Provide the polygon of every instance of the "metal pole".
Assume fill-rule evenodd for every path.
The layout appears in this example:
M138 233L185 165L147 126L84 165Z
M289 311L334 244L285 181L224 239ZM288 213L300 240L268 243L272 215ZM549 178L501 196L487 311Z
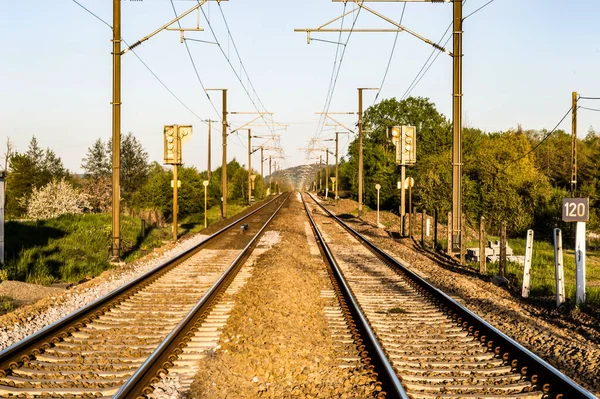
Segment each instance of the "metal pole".
M265 181L264 176L264 149L261 145L260 149L261 163L261 170L260 172L263 185L263 199L265 195L264 184Z
M379 227L380 223L380 208L379 204L380 198L380 191L381 190L377 189L377 227Z
M409 201L408 205L409 211L409 230L410 238L413 238L413 223L412 216L413 212L412 205L412 187L409 183Z
M339 199L338 184L339 186L339 175L338 171L339 165L339 134L340 133L336 132L336 147L335 154L336 160L335 177L336 181L335 182L335 200Z
M574 198L576 194L577 184L577 109L578 93L573 91L572 96L572 146L571 179L570 185L571 191L571 197Z
M223 100L222 109L222 144L223 148L222 155L222 217L227 219L227 184L228 186L227 177L227 89L222 89L222 102Z
M211 176L211 129L212 123L211 125L212 120L208 120L208 147L207 151L208 151L207 172L207 178L210 182Z
M121 0L113 0L113 66L112 121L112 238L111 257L113 261L118 261L120 257L120 162L121 96Z
M323 184L322 179L323 181L322 164L322 155L320 155L319 158L319 191L323 190L322 189Z
M453 230L451 247L453 252L459 252L461 247L462 213L462 95L462 6L462 0L453 0L453 39L454 43L453 48L453 151L452 155L453 173L453 197L452 214L453 218L452 222Z
M271 193L273 192L272 187L272 158L273 157L269 156L269 188Z
M358 217L362 217L363 207L363 114L362 110L363 108L362 94L362 90L360 87L358 90Z
M174 163L173 168L173 240L177 242L178 234L178 224L177 220L178 210L178 165Z
M205 185L204 188L204 228L207 228L207 185Z
M452 247L451 249L452 241L452 220L453 222L452 212L448 212L448 217L447 236L448 243L447 246L447 254L452 257Z
M406 205L406 189L405 185L406 175L406 167L405 165L401 165L401 202L400 207L401 229L401 233L404 237L405 233L404 228L405 223Z
M329 179L329 157L328 159L329 154L329 150L327 148L326 153L326 169L325 184L326 190L325 188L326 194L326 200L328 197Z
M248 129L248 204L251 204L252 187L251 186L251 152L251 129Z

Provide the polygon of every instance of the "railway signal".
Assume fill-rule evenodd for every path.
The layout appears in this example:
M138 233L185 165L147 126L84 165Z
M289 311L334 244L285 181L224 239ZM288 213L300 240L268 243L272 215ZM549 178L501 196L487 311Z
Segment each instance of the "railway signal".
M178 179L178 166L182 164L182 143L191 137L192 131L192 126L166 125L164 128L164 164L168 164L173 166L173 179L171 183L173 188L173 237L174 241L177 241L178 231L177 221L178 211L178 189L181 185Z
M406 213L406 193L405 191L408 187L406 183L406 165L414 165L416 162L416 128L413 126L395 126L388 128L387 137L395 146L396 160L396 164L401 166L401 179L398 184L398 188L401 189L401 202L400 206L401 226L401 232L403 235L404 229L404 217ZM411 206L409 203L409 211ZM414 185L414 179L412 184Z

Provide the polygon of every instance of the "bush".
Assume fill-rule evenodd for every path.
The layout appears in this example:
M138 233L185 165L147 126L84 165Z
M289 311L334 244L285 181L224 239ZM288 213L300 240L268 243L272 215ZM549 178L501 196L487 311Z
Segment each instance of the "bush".
M27 203L27 217L34 219L44 219L55 218L62 215L69 214L78 214L83 213L84 209L89 208L89 204L86 195L76 189L63 178L59 181L53 180L48 184L40 189L34 188L31 197Z

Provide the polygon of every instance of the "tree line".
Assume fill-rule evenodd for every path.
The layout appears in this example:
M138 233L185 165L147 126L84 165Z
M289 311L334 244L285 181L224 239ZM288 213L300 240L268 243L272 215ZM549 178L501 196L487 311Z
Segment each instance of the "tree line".
M551 237L553 227L566 227L561 220L561 203L563 198L570 196L571 135L559 129L547 137L547 130L523 130L520 125L516 130L489 133L469 126L463 129L463 209L469 225L477 226L482 215L486 218L491 231L498 231L502 220L507 220L509 234L521 234L530 227L547 237ZM384 100L366 110L364 116L365 133L363 138L365 203L374 208L376 204L375 184L381 184L381 205L388 209L398 209L400 193L396 185L400 178L400 169L395 162L395 148L387 137L387 129L392 126L405 125L415 126L417 131L417 164L407 168L407 176L414 177L413 204L431 214L435 209L443 216L452 209L452 125L450 120L440 113L429 99L418 97L399 101L394 98ZM598 200L600 171L597 167L600 160L600 135L590 128L585 138L577 140L578 152L578 197L590 197L590 229L597 230L600 204ZM356 139L349 146L348 160L340 163L340 190L348 190L355 198L358 190L358 143Z
M42 149L34 135L25 152L15 152L9 140L6 155L6 215L8 219L56 217L64 213L105 213L111 211L112 191L112 141L96 140L82 159L81 167L84 174L75 174L65 168L60 157L50 148ZM121 206L124 214L142 217L159 224L172 220L173 199L171 182L173 178L172 169L150 160L141 142L130 132L121 138ZM200 171L195 167L182 165L179 169L178 177L182 184L179 190L178 204L180 218L204 213L204 180L209 180L207 191L208 208L221 204L221 166L212 172L210 180L207 171ZM235 159L227 164L228 200L232 203L247 203L248 170ZM258 172L253 171L257 176L253 192L254 198L263 198L266 188Z

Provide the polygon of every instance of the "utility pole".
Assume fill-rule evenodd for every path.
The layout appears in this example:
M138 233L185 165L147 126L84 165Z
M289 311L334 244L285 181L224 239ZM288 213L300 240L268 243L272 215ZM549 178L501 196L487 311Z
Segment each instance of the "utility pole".
M252 152L251 143L251 129L247 129L248 133L248 204L251 204L252 187L251 186L251 176L252 172L251 165L251 156Z
M222 215L223 219L227 218L227 212L226 208L227 204L227 196L228 192L227 188L228 184L227 179L227 89L222 89L222 144L223 148L222 153Z
M212 120L208 120L208 147L207 151L208 151L207 172L207 178L210 182L211 176L211 128Z
M272 187L272 180L273 182L272 175L272 156L269 156L269 189L271 193L273 192Z
M323 178L322 167L322 155L319 155L319 191L323 190L322 189L322 182Z
M453 171L453 201L452 212L453 222L452 249L455 253L460 251L462 243L462 222L461 218L462 212L462 95L463 97L462 88L462 25L463 21L462 14L462 0L453 0L453 151L452 155Z
M326 167L325 184L326 198L328 197L329 179L329 151L330 150L326 149Z
M573 199L576 195L577 185L577 114L578 92L572 92L572 141L571 146L572 146L571 179L570 184L571 192L571 196Z
M358 88L358 156L358 200L358 216L361 217L362 215L363 203L363 90L378 90L378 88Z
M113 64L112 109L112 232L111 261L120 261L120 246L121 242L120 237L120 148L121 136L120 132L121 126L121 4L121 0L113 0Z

